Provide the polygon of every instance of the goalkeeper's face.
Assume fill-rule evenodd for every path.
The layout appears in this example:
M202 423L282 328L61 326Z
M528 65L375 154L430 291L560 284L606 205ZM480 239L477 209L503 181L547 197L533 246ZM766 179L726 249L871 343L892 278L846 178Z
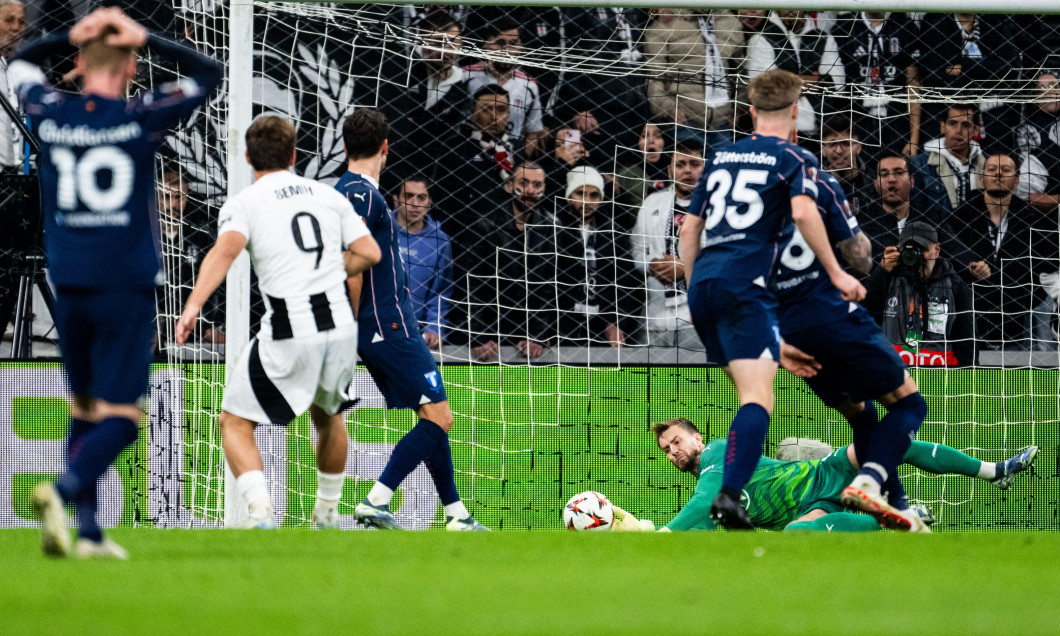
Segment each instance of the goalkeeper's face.
M695 472L698 468L700 455L704 447L702 437L699 433L690 431L678 425L674 425L662 432L658 438L658 445L666 454L667 459L679 470L683 472Z

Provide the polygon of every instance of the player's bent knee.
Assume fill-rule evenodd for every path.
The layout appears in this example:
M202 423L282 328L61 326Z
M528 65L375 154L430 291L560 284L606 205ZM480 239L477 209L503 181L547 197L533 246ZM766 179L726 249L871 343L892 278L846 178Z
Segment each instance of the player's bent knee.
M100 400L94 400L94 405L91 411L91 416L94 421L100 421L110 418L119 418L128 420L132 422L134 427L140 420L143 414L143 410L140 406L133 404L115 404Z
M865 409L865 402L863 401L855 403L847 400L836 407L836 410L840 412L845 418L849 420L860 415Z
M428 420L435 423L447 433L450 431L454 423L452 412L447 401L432 403L422 405L417 413L420 418Z
M251 421L229 412L222 410L221 414L218 419L218 423L222 434L237 434L240 432L249 430L252 435L255 424Z
M927 415L928 407L926 402L921 394L918 392L901 399L894 403L889 409L892 413L897 411L905 413L907 415L899 420L899 426L902 434L912 437L919 429Z

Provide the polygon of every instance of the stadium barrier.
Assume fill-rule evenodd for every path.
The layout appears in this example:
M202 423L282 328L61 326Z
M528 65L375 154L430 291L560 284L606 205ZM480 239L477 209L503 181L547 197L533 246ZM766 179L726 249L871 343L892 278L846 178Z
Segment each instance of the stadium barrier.
M736 407L735 394L719 369L700 367L509 367L448 365L442 371L458 418L452 434L458 486L475 518L496 529L561 529L561 508L570 495L590 488L602 492L636 515L664 524L688 501L695 480L676 471L656 447L648 424L680 415L690 417L711 437L724 436ZM1057 465L1060 373L1054 370L1004 369L924 370L915 374L932 410L917 438L949 445L987 461L997 461L1033 443L1042 447L1034 472L1020 476L1007 492L970 477L935 476L904 468L902 474L912 500L931 506L939 520L935 527L949 531L1060 530L1060 472ZM144 434L107 473L100 486L102 521L106 526L218 527L223 517L223 472L216 420L224 371L221 365L158 365L153 369ZM0 527L27 527L34 524L27 496L36 482L54 477L61 470L67 411L61 365L53 363L0 364ZM258 432L273 502L285 526L307 526L315 493L314 438L306 416L286 427L260 426ZM370 378L362 371L355 380L362 402L347 419L352 442L340 512L349 515L380 472L393 445L414 423L411 414L388 415ZM838 414L817 402L802 382L783 372L777 380L777 405L766 451L787 436L815 437L837 446L850 442L849 428ZM399 521L411 529L440 525L441 510L426 470L422 467L405 481L394 502ZM354 528L352 516L343 516L342 527Z

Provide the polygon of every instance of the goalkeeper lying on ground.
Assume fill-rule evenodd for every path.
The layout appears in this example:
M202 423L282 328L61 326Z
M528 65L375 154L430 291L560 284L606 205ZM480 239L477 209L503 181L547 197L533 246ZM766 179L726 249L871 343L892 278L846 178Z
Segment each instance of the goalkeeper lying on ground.
M762 457L743 493L748 513L755 527L772 530L811 530L845 532L868 531L881 529L875 519L867 515L846 512L840 501L841 492L859 471L852 446L847 445L819 459L788 462ZM705 444L696 426L686 418L677 418L652 425L660 449L666 452L667 459L679 470L700 475L694 494L674 519L661 530L677 531L714 529L715 525L710 516L711 503L721 486L726 440L717 439ZM980 461L945 445L914 441L903 462L934 474L953 473L990 480L1003 490L1011 484L1011 476L1030 467L1038 451L1037 446L1031 446L1012 458L996 463ZM650 521L637 519L616 506L613 531L652 531L656 528Z

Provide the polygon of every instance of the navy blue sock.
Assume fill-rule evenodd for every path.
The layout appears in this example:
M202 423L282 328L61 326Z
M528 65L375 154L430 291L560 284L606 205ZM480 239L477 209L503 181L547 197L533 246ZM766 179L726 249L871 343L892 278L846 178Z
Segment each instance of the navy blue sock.
M455 482L455 472L452 459L451 449L447 434L444 439L428 454L425 463L430 473L442 504L447 505L460 501Z
M741 491L750 479L762 454L769 426L769 414L764 407L755 403L747 403L739 409L731 424L726 449L723 477L723 485L737 492Z
M86 435L94 429L95 423L71 416L69 420L66 448L66 462L67 468L71 465L83 446ZM73 503L77 498L77 489L65 488L57 482L56 487L65 503Z
M862 473L876 476L877 472L865 468L865 464L872 462L887 470L888 481L896 472L897 467L910 447L913 439L927 415L927 404L918 392L901 399L891 406L887 415L883 418L872 434L869 455L863 465ZM901 489L901 485L897 484L896 490Z
M863 463L868 455L872 432L876 429L879 423L878 413L873 400L866 400L864 410L859 414L848 420L852 430L855 455L859 463Z
M420 419L414 428L400 440L394 449L378 481L392 490L396 490L407 475L411 473L421 461L425 460L440 442L446 441L446 433L437 424L425 419Z
M76 500L76 509L79 525L78 536L95 541L102 541L102 532L96 519L97 501L97 488L86 488ZM95 428L95 424L86 420L71 417L67 442L67 465L71 465L82 449L85 435Z
M137 439L138 428L136 423L126 418L112 417L99 422L81 438L74 457L70 461L67 471L57 482L56 487L66 502L78 502L85 490L94 489L97 481L123 449Z
M883 485L883 489L887 494L888 502L894 507L899 510L904 510L910 507L908 497L897 475L896 469L888 477Z
M78 521L78 537L98 542L102 540L102 531L96 518L98 482L91 487L83 490L76 504L76 509Z

